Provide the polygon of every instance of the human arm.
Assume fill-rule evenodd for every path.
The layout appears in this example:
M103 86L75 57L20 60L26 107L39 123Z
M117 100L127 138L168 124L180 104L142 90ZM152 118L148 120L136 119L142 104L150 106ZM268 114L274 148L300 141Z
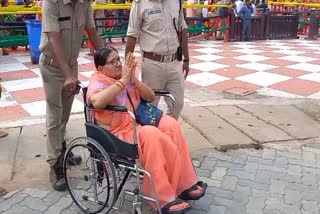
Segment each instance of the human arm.
M72 69L70 65L67 61L67 58L64 53L60 36L60 29L58 21L58 10L56 2L48 0L43 2L42 10L43 14L42 29L43 33L47 34L48 38L48 42L51 50L53 60L58 64L59 70L65 78L65 89L68 91L74 91L76 87L77 81L77 77L73 75Z
M187 26L184 17L183 11L181 10L179 17L179 21L181 30L180 35L181 33L181 41L183 56L183 68L184 78L186 79L190 70L189 65L189 56L188 41L188 37Z
M141 30L142 18L140 13L140 9L139 4L134 1L133 1L131 6L129 19L127 35L127 40L125 52L125 56L127 56L128 53L133 53L134 51L136 42L140 35Z
M136 40L137 40L136 38L132 36L128 36L127 39L127 41L125 51L125 55L126 57L128 53L133 53L135 48Z

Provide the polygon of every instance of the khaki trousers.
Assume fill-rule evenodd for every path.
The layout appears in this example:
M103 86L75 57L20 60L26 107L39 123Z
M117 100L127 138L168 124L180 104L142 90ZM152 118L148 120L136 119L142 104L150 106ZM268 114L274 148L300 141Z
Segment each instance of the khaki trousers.
M52 66L48 60L41 54L39 66L41 72L46 98L46 125L47 143L48 163L53 166L56 162L61 153L62 147L62 143L65 139L66 126L70 116L72 104L74 99L74 95L70 94L66 94L63 89L65 81L65 79L63 75L56 66ZM74 75L77 75L77 64L72 66Z
M169 63L165 63L154 61L143 57L142 62L142 81L146 84L153 89L160 89L168 91L176 100L175 106L176 114L176 118L178 118L180 114L184 104L184 78L183 74L182 65L178 60ZM165 102L167 103L168 109L167 113L171 116L173 116L173 108L171 100L169 98L165 98ZM154 103L156 105L158 105L160 97L157 97Z

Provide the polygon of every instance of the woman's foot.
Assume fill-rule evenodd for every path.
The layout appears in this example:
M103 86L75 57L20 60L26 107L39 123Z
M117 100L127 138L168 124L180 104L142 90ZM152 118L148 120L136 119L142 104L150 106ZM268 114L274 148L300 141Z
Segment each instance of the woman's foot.
M175 200L165 205L161 210L163 214L183 214L188 211L192 208L190 204L190 203L184 201L178 198L178 199Z
M205 195L205 193L207 188L207 184L201 181L200 181L188 189L182 192L179 196L180 199L185 200L198 200Z

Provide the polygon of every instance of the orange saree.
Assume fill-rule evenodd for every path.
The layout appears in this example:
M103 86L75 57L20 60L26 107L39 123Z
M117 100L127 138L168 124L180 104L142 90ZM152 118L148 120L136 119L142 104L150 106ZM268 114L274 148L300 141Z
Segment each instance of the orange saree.
M137 131L139 150L139 162L147 171L151 173L155 186L156 192L158 196L160 206L162 207L166 204L176 199L180 193L197 183L197 177L193 167L186 141L184 137L181 129L177 121L169 116L163 114L158 127L150 126L137 126ZM129 143L133 141L133 130L130 116L125 113L118 112L96 111L95 116L97 123L107 127L109 131L119 138ZM90 96L95 93L113 84L116 80L110 78L97 71L91 78L88 87L88 101L90 101ZM126 94L126 90L122 90L111 105L118 105L125 106L132 111L132 108ZM135 109L141 100L137 89L132 88L129 83L126 87L132 99ZM143 185L145 195L153 196L151 186L146 176Z

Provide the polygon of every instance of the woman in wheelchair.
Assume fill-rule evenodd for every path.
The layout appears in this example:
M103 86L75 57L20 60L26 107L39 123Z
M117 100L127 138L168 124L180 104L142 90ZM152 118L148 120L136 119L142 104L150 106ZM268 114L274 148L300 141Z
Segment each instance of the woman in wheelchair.
M205 193L208 184L199 181L192 163L186 141L178 122L170 116L162 115L161 119L157 127L148 125L145 126L137 125L139 153L139 162L152 176L162 213L176 214L183 213L191 209L191 204L187 201L200 199ZM92 105L96 109L103 109L108 105L126 106L131 111L133 111L132 104L136 110L141 98L148 102L153 102L155 98L153 90L136 78L135 73L137 63L133 54L129 53L123 67L117 50L112 47L105 47L98 50L94 56L94 62L97 70L92 76L89 83L87 97L87 102ZM95 111L95 119L98 124L107 129L116 136L122 140L129 142L133 142L133 130L131 118L128 114L120 112L98 111ZM152 196L152 190L145 175L144 182L144 194Z

